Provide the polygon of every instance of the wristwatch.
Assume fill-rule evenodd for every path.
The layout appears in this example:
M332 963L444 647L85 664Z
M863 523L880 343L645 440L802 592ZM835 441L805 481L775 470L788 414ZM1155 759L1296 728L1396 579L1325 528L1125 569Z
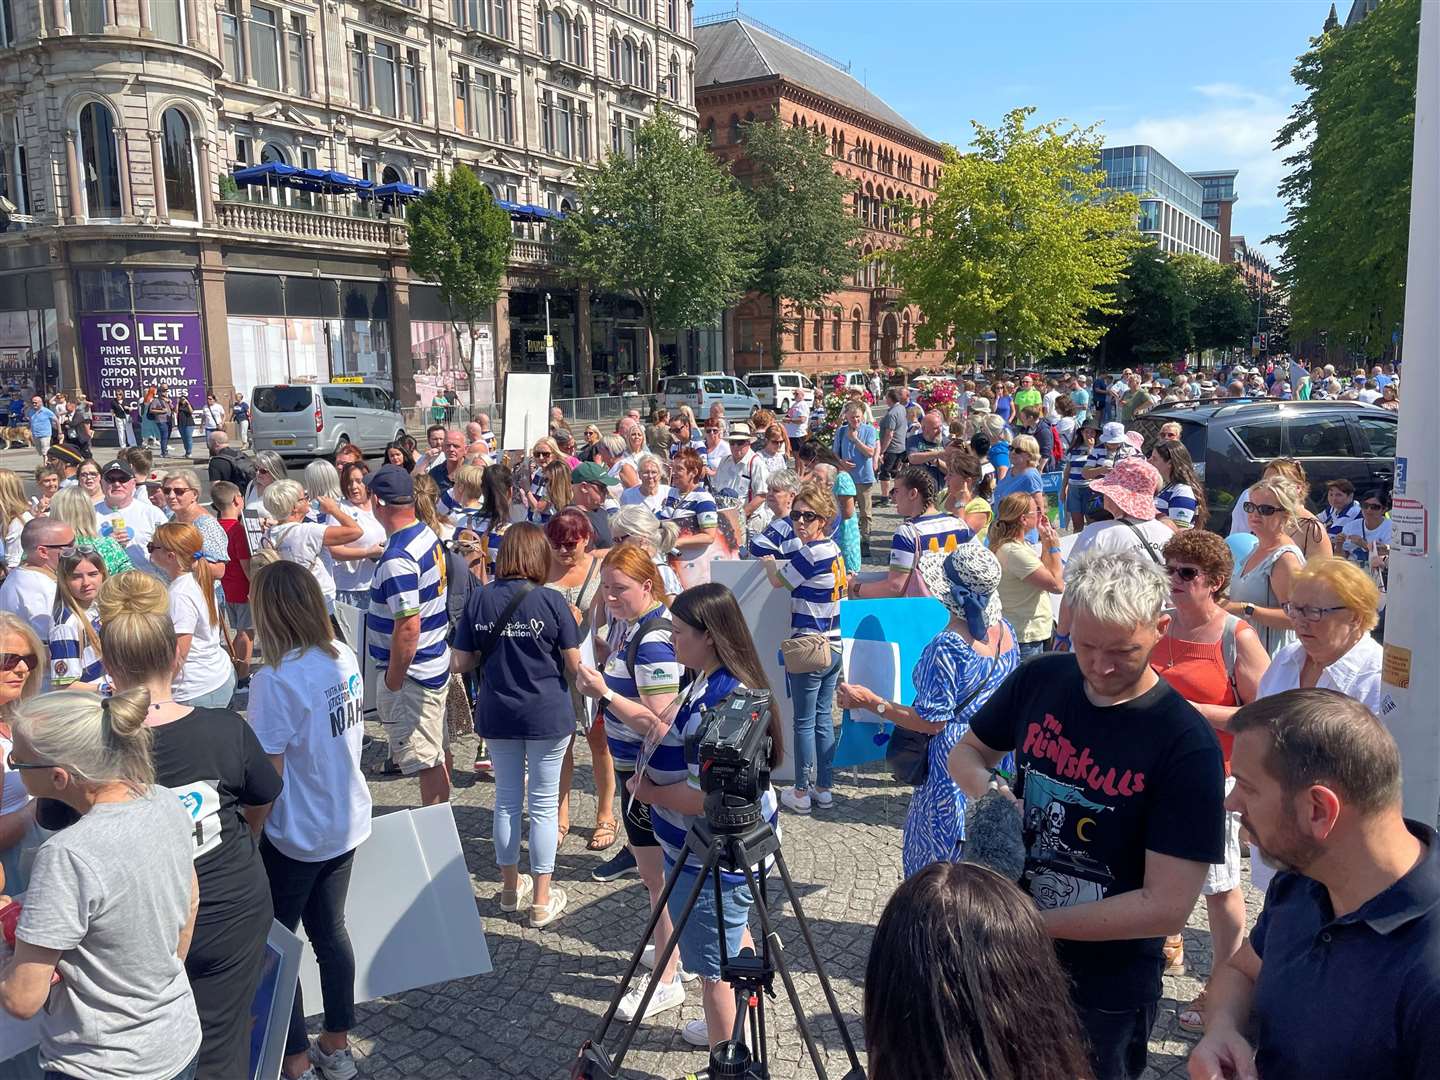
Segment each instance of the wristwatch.
M1254 603L1247 603L1243 605L1242 610L1244 616L1248 618L1253 617L1256 609Z
M884 716L888 707L888 702L882 700L877 706L875 710L877 715Z
M600 708L603 710L608 708L612 700L612 696L608 694L602 694L597 700Z

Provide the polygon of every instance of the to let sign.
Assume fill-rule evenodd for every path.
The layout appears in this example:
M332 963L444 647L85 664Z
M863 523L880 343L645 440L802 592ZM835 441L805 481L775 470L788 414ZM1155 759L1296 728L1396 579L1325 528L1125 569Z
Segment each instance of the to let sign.
M164 387L174 399L184 394L197 411L205 405L203 337L199 315L189 314L165 315L136 314L81 316L81 344L86 359L89 390L95 400L107 404L118 396L130 402L142 396L151 387Z

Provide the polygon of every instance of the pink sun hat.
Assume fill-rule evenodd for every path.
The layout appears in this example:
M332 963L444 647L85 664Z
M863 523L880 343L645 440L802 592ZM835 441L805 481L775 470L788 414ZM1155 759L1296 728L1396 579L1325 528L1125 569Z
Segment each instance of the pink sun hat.
M1161 481L1160 473L1147 461L1137 455L1117 460L1106 477L1089 482L1091 490L1111 499L1127 517L1139 520L1152 520L1156 517L1155 496Z

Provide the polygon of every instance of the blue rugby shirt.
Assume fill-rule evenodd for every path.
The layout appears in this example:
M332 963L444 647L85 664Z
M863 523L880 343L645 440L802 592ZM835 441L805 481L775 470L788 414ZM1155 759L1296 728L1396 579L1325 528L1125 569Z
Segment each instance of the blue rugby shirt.
M791 588L791 617L792 637L816 633L823 634L839 645L839 611L841 598L845 597L847 580L844 561L839 548L833 539L827 537L799 547L790 555L789 562L779 567L781 577Z
M438 536L420 521L393 534L377 566L371 589L367 625L370 655L382 672L388 667L395 620L417 614L420 619L420 632L415 655L406 676L425 688L438 689L448 680L450 652L447 642L448 622L443 554Z

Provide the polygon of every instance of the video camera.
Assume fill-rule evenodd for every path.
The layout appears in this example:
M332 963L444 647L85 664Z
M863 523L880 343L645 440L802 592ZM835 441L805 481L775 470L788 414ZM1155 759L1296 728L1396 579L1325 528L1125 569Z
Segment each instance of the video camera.
M700 786L704 796L705 820L712 830L723 833L741 832L761 822L760 798L770 784L770 760L772 741L768 732L772 705L770 691L740 688L710 709L702 711L700 726L687 738L686 757L698 761Z

